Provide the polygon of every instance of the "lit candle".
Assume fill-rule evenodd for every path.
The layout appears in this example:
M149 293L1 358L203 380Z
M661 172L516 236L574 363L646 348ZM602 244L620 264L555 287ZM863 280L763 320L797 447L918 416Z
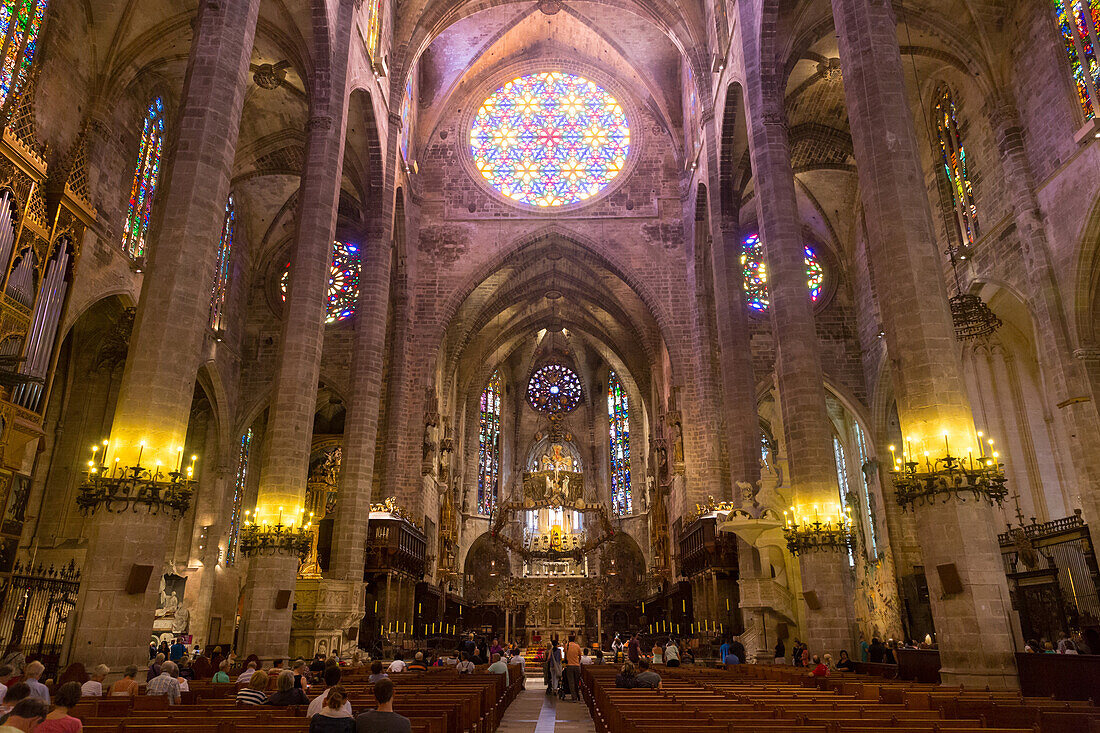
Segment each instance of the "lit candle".
M944 435L945 444L945 448L947 452L946 455L950 456L950 451L948 439L948 433L945 432Z
M114 477L118 477L117 476L119 465L119 457L114 458L114 469L112 474Z
M984 447L982 444L983 432L978 430L977 434L978 438L979 458L984 458Z
M194 471L195 463L197 459L197 455L193 454L191 457L191 463L188 472L190 476Z
M109 444L108 440L102 441L103 448L103 452L101 455L101 467L106 467L106 460Z

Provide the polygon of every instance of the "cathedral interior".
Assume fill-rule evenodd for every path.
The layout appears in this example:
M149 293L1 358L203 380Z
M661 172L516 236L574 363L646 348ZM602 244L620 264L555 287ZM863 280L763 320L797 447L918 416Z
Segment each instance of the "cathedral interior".
M834 654L877 638L935 649L944 683L1015 688L1016 656L1030 639L1082 638L1100 654L1100 412L1100 5L1059 0L10 0L0 4L0 288L0 653L18 648L51 667L143 664L148 644L175 639L269 659L449 646L473 630L532 646L571 632L605 649L615 634L710 643L738 634L753 659L770 663L779 640Z

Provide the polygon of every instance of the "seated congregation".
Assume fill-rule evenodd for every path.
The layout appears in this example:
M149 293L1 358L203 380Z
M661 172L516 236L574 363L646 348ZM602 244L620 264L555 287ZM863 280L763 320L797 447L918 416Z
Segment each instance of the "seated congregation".
M289 669L283 669L281 659L270 669L251 657L239 666L222 661L216 674L190 679L180 676L180 664L155 658L144 685L135 681L136 670L131 666L120 680L105 686L106 671L99 667L90 678L80 665L72 665L58 676L58 682L39 683L43 665L31 662L17 678L10 667L0 669L9 682L0 691L0 733L81 733L111 733L124 730L157 733L446 733L489 733L497 728L508 706L523 687L522 665L510 669L495 655L492 663L464 673L453 666L427 668L419 651L409 666L397 659L385 668L379 660L367 665L340 664L334 657L309 666L300 659Z

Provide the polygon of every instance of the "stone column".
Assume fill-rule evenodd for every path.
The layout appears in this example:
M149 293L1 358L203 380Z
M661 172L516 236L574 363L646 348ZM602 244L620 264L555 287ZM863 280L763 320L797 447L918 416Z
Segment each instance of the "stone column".
M149 466L161 459L166 469L174 464L185 437L207 322L218 240L222 229L260 0L224 0L218 3L200 3L179 112L173 128L175 144L168 154L147 268L110 437L108 466L118 457L121 466L134 466L143 441L142 465ZM74 614L70 661L119 667L142 661L157 604L157 584L173 522L167 514L152 516L142 511L114 515L99 509L90 525L88 550L81 591ZM153 566L144 592L128 595L125 588L134 563Z
M259 490L254 515L273 524L280 513L285 524L303 508L326 315L327 289L340 190L347 109L345 87L347 60L345 38L343 55L335 50L330 90L314 106L308 124L305 163L299 191L297 225L277 363L272 389L268 425L263 447ZM266 658L287 656L298 561L295 555L281 553L250 557L238 646L242 652ZM284 608L276 608L279 591L291 591L291 602Z
M783 111L782 65L763 51L746 52L746 95L750 152L755 181L760 235L765 246L772 327L776 345L776 375L788 458L792 500L796 506L837 505L840 499L832 441L832 426L827 414L820 350L806 278L804 247L791 163L787 126ZM823 551L800 556L806 624L805 636L813 652L832 653L835 659L841 649L852 649L854 617L846 552Z
M865 217L872 274L879 277L876 287L893 374L901 430L914 451L941 452L945 432L951 436L956 454L976 445L975 427L962 376L958 345L954 337L940 254L921 166L897 37L896 23L890 4L874 0L832 0L833 14L838 36L846 96ZM1009 615L1010 600L996 536L996 513L985 502L952 500L914 508L942 662L941 676L945 683L998 688L1015 687L1012 625ZM963 591L947 595L937 568L952 565L960 577Z
M346 421L340 492L336 508L330 576L336 579L362 582L365 554L365 546L374 470L390 289L391 249L389 242L369 241L362 244L360 290L355 327L355 341L352 370L351 398Z
M719 166L720 142L716 125L721 124L710 111L703 125L707 150L709 211L710 217L709 226L712 236L711 265L718 337L719 380L722 396L722 408L726 422L725 440L734 502L740 499L736 482L746 482L756 487L760 479L760 433L750 341L749 322L739 266L741 242L738 214L739 200L727 208L722 205L723 197L734 198L735 191L722 191Z

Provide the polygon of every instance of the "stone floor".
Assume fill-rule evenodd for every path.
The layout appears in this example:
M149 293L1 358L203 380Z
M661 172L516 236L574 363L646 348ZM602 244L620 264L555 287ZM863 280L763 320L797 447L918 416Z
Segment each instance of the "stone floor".
M521 693L509 707L499 728L497 733L594 733L595 730L586 705L565 700L559 700L554 696L547 695L541 679L532 678L527 679L527 689Z

